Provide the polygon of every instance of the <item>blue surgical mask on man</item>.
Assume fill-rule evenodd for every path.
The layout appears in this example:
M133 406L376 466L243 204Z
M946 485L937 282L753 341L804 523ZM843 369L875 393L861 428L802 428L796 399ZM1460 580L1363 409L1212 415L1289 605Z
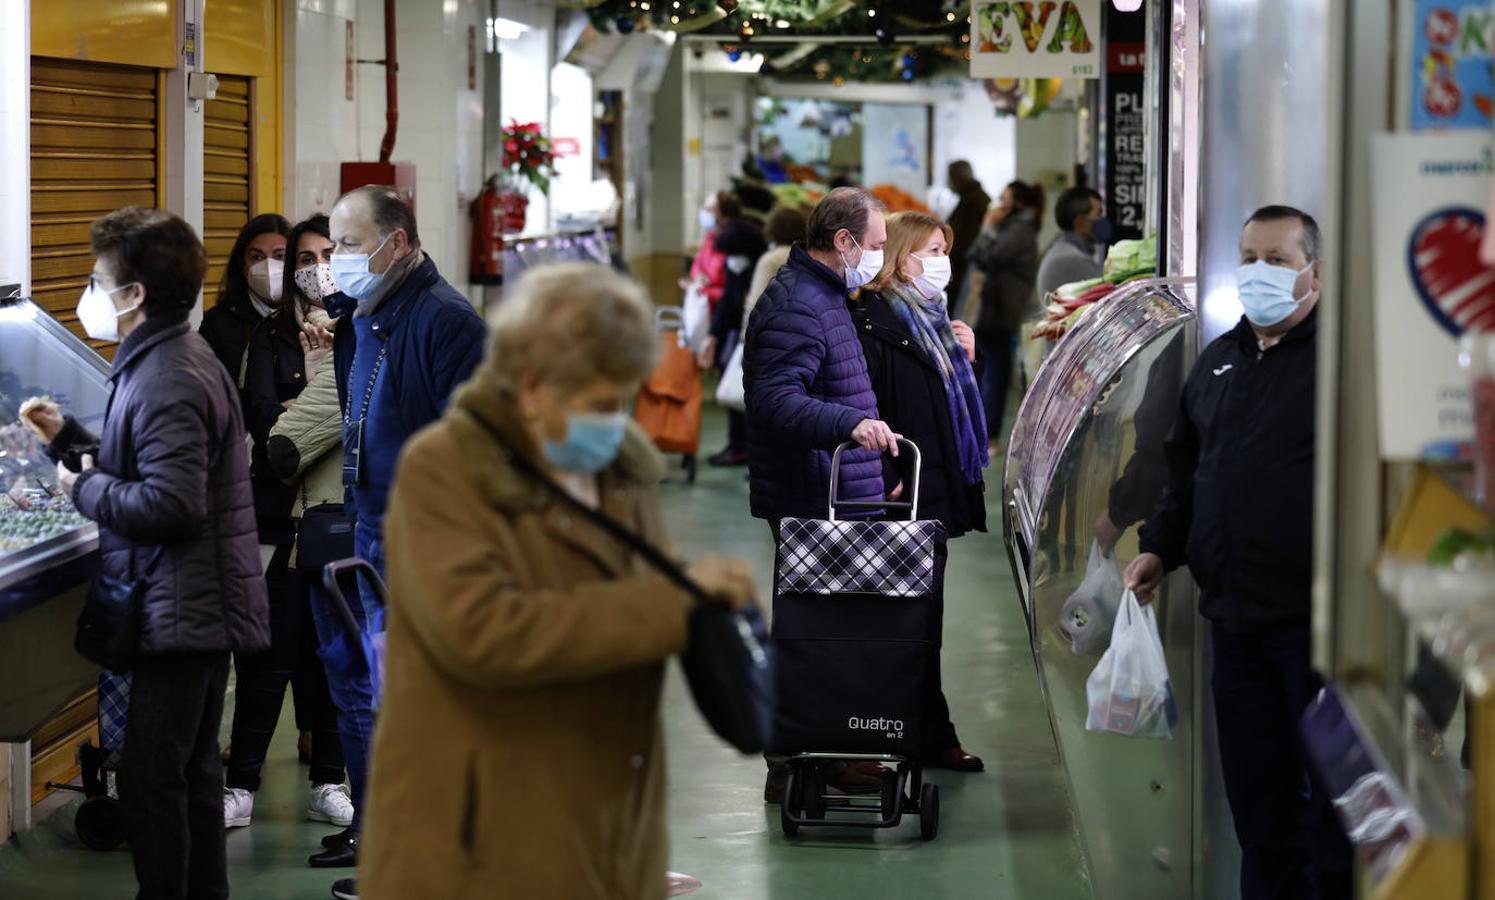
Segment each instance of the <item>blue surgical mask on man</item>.
M1114 224L1109 218L1103 216L1093 221L1091 228L1091 238L1094 243L1104 246L1110 244L1114 236Z
M387 273L371 273L369 266L371 258L381 252L392 236L391 232L372 253L335 253L331 255L330 262L334 281L341 292L351 298L361 301L375 297Z
M617 457L626 433L627 416L621 411L613 413L572 412L567 415L567 436L562 442L544 441L543 450L551 465L562 471L594 474L608 467Z
M1286 320L1309 295L1299 298L1294 293L1297 279L1312 268L1313 263L1300 270L1270 264L1261 260L1239 266L1238 272L1238 295L1247 318L1252 324L1262 328L1272 327Z

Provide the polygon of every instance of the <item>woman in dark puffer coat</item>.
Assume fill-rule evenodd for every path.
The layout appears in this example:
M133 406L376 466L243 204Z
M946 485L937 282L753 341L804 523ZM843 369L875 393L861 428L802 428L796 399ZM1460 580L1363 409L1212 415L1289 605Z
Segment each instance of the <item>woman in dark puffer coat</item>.
M266 594L260 567L240 401L233 380L205 341L187 323L207 269L203 246L189 225L169 212L130 207L102 217L91 228L95 267L78 313L92 338L122 341L112 368L113 392L101 436L94 436L48 401L32 407L27 419L42 437L79 512L99 524L103 572L119 579L144 581L140 636L119 782L141 897L228 897L222 810L223 772L217 741L231 653L261 651L269 646Z

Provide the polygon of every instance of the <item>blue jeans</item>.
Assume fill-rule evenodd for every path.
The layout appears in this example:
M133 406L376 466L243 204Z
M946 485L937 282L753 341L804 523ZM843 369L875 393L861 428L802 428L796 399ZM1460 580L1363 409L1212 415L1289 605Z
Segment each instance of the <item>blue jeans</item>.
M1310 764L1297 727L1303 713L1323 683L1311 666L1311 637L1308 622L1272 626L1252 632L1233 632L1216 622L1213 627L1214 655L1212 679L1223 777L1242 854L1241 891L1242 900L1349 900L1353 895L1353 853L1327 796Z
M1003 427L1006 409L1006 403L1012 382L1018 336L1011 332L998 332L979 342L984 361L980 388L986 415L988 436L991 441L1006 443Z
M327 670L328 686L338 713L338 722L355 813L351 828L355 831L360 830L374 728L375 693L369 671L363 670L350 676L329 666ZM341 618L334 612L325 586L318 580L312 580L312 610L320 645L325 648L344 633L345 627ZM382 576L386 572L382 533L359 524L355 531L355 555L372 563ZM370 590L360 584L360 589L347 597L353 615L361 626L366 626L369 616L369 604L376 603Z

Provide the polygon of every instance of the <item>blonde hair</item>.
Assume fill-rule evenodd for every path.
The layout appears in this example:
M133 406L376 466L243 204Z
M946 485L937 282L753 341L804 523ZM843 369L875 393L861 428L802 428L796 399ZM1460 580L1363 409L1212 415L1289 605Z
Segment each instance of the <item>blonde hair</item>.
M516 389L525 373L564 391L579 390L601 379L622 385L642 381L654 368L658 350L652 305L641 285L609 268L595 263L567 263L539 267L524 274L511 294L502 301L492 321L492 339L486 364L504 389Z
M948 224L931 215L915 211L906 211L895 214L887 218L887 240L884 246L884 264L878 275L865 287L866 291L881 292L900 284L909 284L912 280L903 272L903 261L926 242L936 230L942 232L948 248L953 242L953 231Z

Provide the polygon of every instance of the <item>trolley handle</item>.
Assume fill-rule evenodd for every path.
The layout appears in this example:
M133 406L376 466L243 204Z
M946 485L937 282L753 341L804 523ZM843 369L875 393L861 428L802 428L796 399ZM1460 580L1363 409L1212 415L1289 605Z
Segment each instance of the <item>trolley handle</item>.
M896 439L900 448L909 452L913 461L909 501L838 501L841 456L847 450L862 449L856 441L846 441L839 445L832 453L830 478L829 521L837 521L836 513L838 508L849 510L909 510L910 520L917 520L921 472L921 454L916 444L905 438Z
M672 331L682 331L684 324L684 308L679 306L662 306L655 309L654 323L656 332L661 333Z
M352 578L356 588L356 574L363 573L365 581L373 587L373 593L381 606L388 606L387 587L375 568L370 562L359 558L350 558L329 563L323 568L323 581L334 609L350 636L357 637L363 630L353 615L343 588L345 578Z

